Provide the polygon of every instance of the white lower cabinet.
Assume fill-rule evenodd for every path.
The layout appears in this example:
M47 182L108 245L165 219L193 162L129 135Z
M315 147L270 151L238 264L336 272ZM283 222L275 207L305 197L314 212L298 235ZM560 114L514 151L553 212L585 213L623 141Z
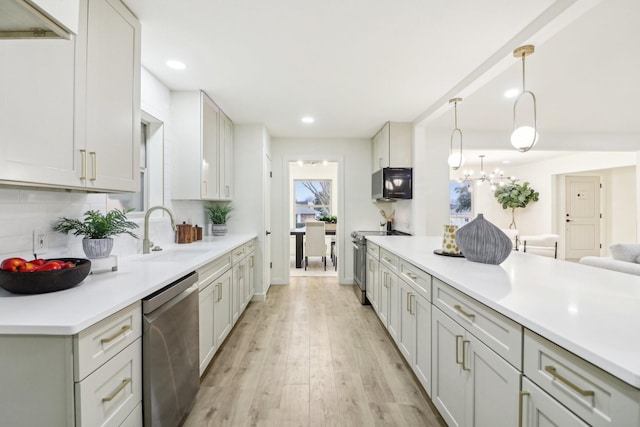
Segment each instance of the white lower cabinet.
M437 308L432 309L432 344L433 348L432 363L432 401L449 426L462 426L511 427L517 425L518 415L518 401L521 373L461 326Z
M379 278L378 280L379 272L379 261L371 255L367 254L366 281L366 296L376 313L379 311L378 303L379 301Z
M588 425L552 397L538 387L528 379L525 376L522 381L522 390L520 394L520 410L518 426L523 427L588 427Z
M139 301L72 336L42 335L0 335L0 365L5 367L0 375L0 425L15 427L119 426L126 422L142 400L141 308Z
M388 329L389 317L389 309L391 281L394 280L394 275L389 270L389 269L382 264L379 265L379 279L380 283L379 286L378 315L383 325Z
M217 286L210 283L204 289L199 291L199 373L202 375L212 358L216 349L214 343L214 308Z
M231 292L232 280L232 274L231 270L226 270L215 282L214 319L214 345L217 350L231 330L232 326L231 304L232 298Z
M143 427L143 420L142 405L139 403L119 427Z
M255 274L256 270L255 263L255 252L252 252L247 255L247 265L245 291L245 305L249 303L255 293Z

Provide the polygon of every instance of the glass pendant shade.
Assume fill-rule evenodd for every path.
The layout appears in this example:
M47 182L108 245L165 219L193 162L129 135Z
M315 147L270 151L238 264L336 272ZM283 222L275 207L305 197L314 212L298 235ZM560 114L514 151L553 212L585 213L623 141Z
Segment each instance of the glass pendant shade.
M448 160L448 164L451 168L456 169L460 168L464 163L464 157L461 152L454 152L449 155Z
M533 127L527 126L521 126L514 130L511 135L511 142L512 146L520 151L525 151L533 147L537 143L539 135L538 134Z

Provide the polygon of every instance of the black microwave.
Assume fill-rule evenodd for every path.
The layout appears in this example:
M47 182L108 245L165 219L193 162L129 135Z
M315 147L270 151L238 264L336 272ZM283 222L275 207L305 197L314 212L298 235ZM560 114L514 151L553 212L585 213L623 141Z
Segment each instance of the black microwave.
M372 178L372 199L379 200L389 201L407 199L412 199L412 168L401 167L403 168L383 168L373 173Z

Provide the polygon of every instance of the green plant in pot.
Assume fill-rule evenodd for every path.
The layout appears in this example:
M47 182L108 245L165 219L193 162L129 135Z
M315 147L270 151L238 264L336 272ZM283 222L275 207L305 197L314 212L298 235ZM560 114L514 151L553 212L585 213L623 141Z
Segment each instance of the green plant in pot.
M205 210L212 224L212 234L215 236L224 236L227 232L227 220L230 218L230 214L233 208L229 202L211 202L205 206Z
M127 219L126 214L132 210L118 210L116 209L104 214L96 210L90 210L84 213L83 218L73 218L61 217L52 227L53 231L59 232L65 234L71 233L76 236L84 236L82 241L84 253L91 259L102 258L109 256L113 247L113 240L111 236L123 234L127 234L135 238L139 238L131 230L138 228L137 224Z
M525 208L529 203L538 201L539 193L529 186L529 182L524 182L521 184L517 183L518 179L513 179L510 183L495 190L494 195L499 203L501 204L503 209L507 209L510 208L512 212L512 221L508 228L517 228L515 220L515 210L518 208Z

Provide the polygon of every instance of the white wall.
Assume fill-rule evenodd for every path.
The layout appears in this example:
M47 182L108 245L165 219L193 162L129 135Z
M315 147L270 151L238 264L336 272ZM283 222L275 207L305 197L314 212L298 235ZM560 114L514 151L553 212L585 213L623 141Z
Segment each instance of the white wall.
M272 166L273 174L271 195L272 241L272 284L287 284L289 280L289 162L299 160L326 160L338 163L338 184L339 188L337 237L338 243L338 262L339 282L344 285L353 283L353 271L351 243L349 235L354 230L365 230L378 229L380 216L379 210L370 198L371 156L371 144L369 139L274 139L272 141Z

